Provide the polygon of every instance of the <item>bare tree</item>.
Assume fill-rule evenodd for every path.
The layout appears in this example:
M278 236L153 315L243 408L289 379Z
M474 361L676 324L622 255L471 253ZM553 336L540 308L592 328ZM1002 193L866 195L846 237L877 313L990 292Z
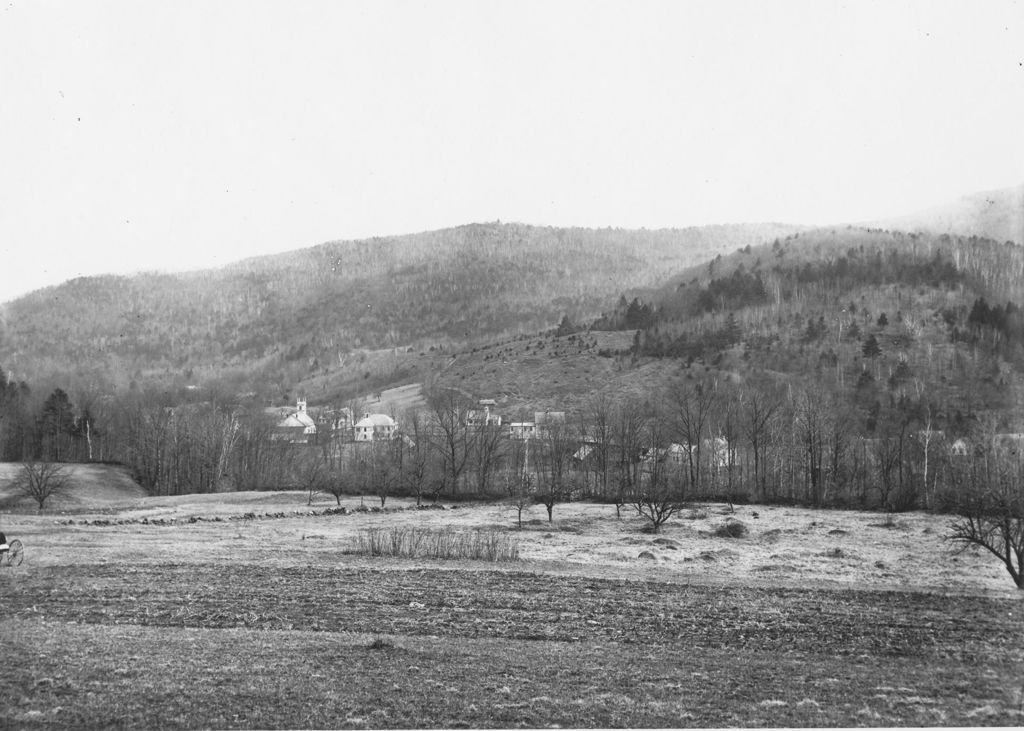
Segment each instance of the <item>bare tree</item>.
M66 492L70 484L70 475L64 466L50 462L27 462L22 465L19 473L14 482L14 487L16 492L35 501L39 510L43 510L47 500L55 496Z
M767 491L767 448L770 441L779 402L763 390L747 387L740 394L740 407L744 417L742 421L743 430L750 445L753 459L753 480L755 492L759 499L764 499Z
M556 504L565 500L570 496L571 488L569 477L569 466L572 455L576 449L576 440L565 424L552 424L546 428L545 432L538 441L536 499L544 505L547 511L549 522L553 521L553 509Z
M827 406L823 404L820 395L813 395L807 391L800 391L793 396L794 424L795 436L802 454L804 485L804 500L812 506L820 507L823 501L825 486L825 475L824 464L831 422L831 417Z
M653 531L657 534L663 524L684 507L683 493L672 485L670 463L668 431L664 418L656 413L648 422L646 433L647 449L641 464L640 479L633 487L632 504L638 514L649 522Z
M503 449L505 445L505 438L501 427L494 423L482 423L475 427L475 434L473 439L474 447L471 460L471 467L475 473L477 485L477 491L481 497L486 496L490 490L493 478L498 469L503 458Z
M231 456L241 437L241 426L236 412L208 403L188 404L170 406L165 396L158 394L145 394L133 397L128 401L126 411L125 461L143 486L157 494L178 494L214 492L222 488L232 461Z
M355 452L360 445L353 442L343 444L335 442L331 449L324 452L327 456L324 462L326 469L326 476L319 491L334 496L339 506L341 497L352 493L361 486L361 472Z
M327 465L327 460L324 450L312 450L307 448L299 457L296 467L296 476L298 483L307 493L307 505L311 504L315 494L322 492L332 492L328 489L332 481ZM340 506L340 495L335 495L337 501Z
M621 518L621 510L629 501L639 480L640 457L644 444L647 417L640 403L630 399L619 403L614 410L612 420L612 462L616 486L615 506L617 518Z
M981 546L1001 560L1018 589L1024 590L1024 458L1001 449L992 440L986 439L972 455L951 458L951 478L955 511L961 516L952 526L951 541L960 544L960 552L970 545Z
M701 471L702 443L708 431L710 419L717 402L716 394L710 386L698 383L694 386L680 384L672 392L670 397L675 409L675 430L687 449L690 488L699 494L702 488Z
M930 407L926 407L924 430L922 431L920 440L922 449L922 481L924 497L924 509L931 509L933 506L933 491L934 485L930 486L929 481L929 476L930 454L932 443L935 440L932 428L931 412Z
M585 465L593 465L596 482L596 490L602 498L607 497L610 478L612 474L613 416L613 407L606 394L602 393L591 400L582 416L581 435L586 451L583 461Z
M457 391L450 389L445 389L428 396L428 405L431 412L437 448L442 457L445 477L454 493L458 491L460 480L466 468L473 451L475 430L470 429L468 423L472 405L471 401Z
M528 441L515 440L509 446L509 456L503 476L506 490L512 504L517 510L518 528L522 530L522 511L534 502L534 482L533 477L530 473L529 458L529 445Z
M417 505L421 505L424 495L432 495L436 500L437 492L444 483L443 467L440 456L430 438L427 421L422 412L415 410L409 410L403 420L403 432L398 438L400 477L402 483L408 492L415 495Z
M724 466L726 471L726 495L731 513L735 511L734 505L737 482L737 445L739 441L740 427L740 407L738 398L734 395L729 394L720 400L720 407L716 418L717 432L724 440L724 453L716 453L713 458L718 466Z
M380 500L381 507L384 507L387 499L399 484L401 475L399 465L400 447L401 441L383 439L374 441L367 445L360 445L362 453L360 464L368 490Z

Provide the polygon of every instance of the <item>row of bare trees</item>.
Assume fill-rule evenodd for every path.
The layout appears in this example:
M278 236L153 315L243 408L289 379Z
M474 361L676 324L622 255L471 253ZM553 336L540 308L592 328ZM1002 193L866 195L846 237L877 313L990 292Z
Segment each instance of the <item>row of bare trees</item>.
M626 505L657 454L668 455L664 477L656 463L652 477L674 484L679 494L702 499L797 503L820 507L858 507L894 510L941 508L937 498L953 485L952 438L935 429L928 404L916 409L877 408L868 416L875 423L870 433L864 428L865 414L826 391L682 380L650 400L598 394L564 424L552 424L525 443L510 439L505 428L482 420L473 401L456 390L438 390L429 397L427 408L401 416L402 437L389 446L360 449L329 441L315 448L274 441L272 420L259 409L213 400L178 405L155 393L132 393L79 406L58 388L37 407L32 429L18 427L23 388L8 387L0 417L0 437L24 440L24 455L7 455L7 460L66 461L111 460L126 463L143 486L155 494L302 486L333 481L345 483L347 490L431 498L509 495L511 485L530 484L530 493L551 512L557 503L575 496Z
M557 504L578 498L603 500L646 518L655 531L686 505L701 500L792 502L818 507L863 507L894 511L917 508L942 510L958 515L951 538L963 545L976 544L998 556L1018 586L1024 586L1024 438L998 433L994 421L981 422L969 439L954 442L932 427L931 410L884 412L870 439L857 426L858 414L846 412L827 393L792 388L781 391L729 384L680 381L653 402L597 395L570 421L546 425L528 439L512 439L505 428L482 420L472 401L453 389L432 393L427 408L405 414L398 438L361 443L327 439L318 444L292 444L274 439L274 421L260 410L208 402L171 406L152 396L131 395L105 411L109 420L89 437L105 434L103 453L128 465L140 483L156 495L295 487L340 498L347 494L375 495L383 507L390 496L413 496L419 502L440 497L505 498L521 512L531 504L543 504L551 521ZM17 488L40 505L66 487L68 474L52 460L26 460ZM60 394L45 402L46 418L56 424L72 410Z

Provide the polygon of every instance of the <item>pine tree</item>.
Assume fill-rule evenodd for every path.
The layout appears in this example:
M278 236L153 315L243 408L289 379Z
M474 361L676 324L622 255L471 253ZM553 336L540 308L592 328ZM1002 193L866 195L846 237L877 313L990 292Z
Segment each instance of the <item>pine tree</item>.
M727 344L731 345L739 342L742 338L742 330L733 312L729 312L725 326L725 333Z
M865 340L862 348L862 352L865 357L873 359L878 357L883 353L876 337L872 334Z

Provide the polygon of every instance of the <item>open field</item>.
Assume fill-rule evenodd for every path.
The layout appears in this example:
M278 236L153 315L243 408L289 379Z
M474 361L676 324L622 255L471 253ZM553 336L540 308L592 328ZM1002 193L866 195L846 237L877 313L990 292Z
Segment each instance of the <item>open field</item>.
M365 410L369 412L391 414L399 416L412 409L422 409L426 407L426 401L422 391L422 384L416 383L384 390L377 394L367 394L362 399ZM362 414L356 414L355 418L360 418Z
M907 513L888 526L883 516L760 506L739 507L736 517L750 528L745 539L714 538L713 529L727 518L721 505L710 505L672 522L657 536L645 533L634 517L617 520L611 505L557 505L553 525L536 508L522 532L514 529L514 509L491 504L416 511L408 501L390 500L387 512L362 512L359 498L343 499L344 514L325 514L336 502L292 492L146 498L62 514L0 514L4 532L25 542L28 556L22 567L0 569L6 616L0 642L0 726L241 727L754 726L1020 725L1024 718L1024 603L996 561L972 551L953 558L941 536L949 518ZM503 564L362 557L346 552L356 535L368 527L416 525L506 531L518 539L522 561Z

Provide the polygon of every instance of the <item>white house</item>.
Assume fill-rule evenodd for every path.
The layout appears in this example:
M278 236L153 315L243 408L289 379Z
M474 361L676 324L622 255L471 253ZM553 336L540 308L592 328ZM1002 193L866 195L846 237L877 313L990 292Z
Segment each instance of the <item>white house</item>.
M509 422L508 429L509 439L525 440L533 438L536 434L536 424L533 422Z
M396 421L386 414L374 413L376 414L364 413L363 418L354 424L354 441L371 441L385 439L392 439L395 435L397 427Z

